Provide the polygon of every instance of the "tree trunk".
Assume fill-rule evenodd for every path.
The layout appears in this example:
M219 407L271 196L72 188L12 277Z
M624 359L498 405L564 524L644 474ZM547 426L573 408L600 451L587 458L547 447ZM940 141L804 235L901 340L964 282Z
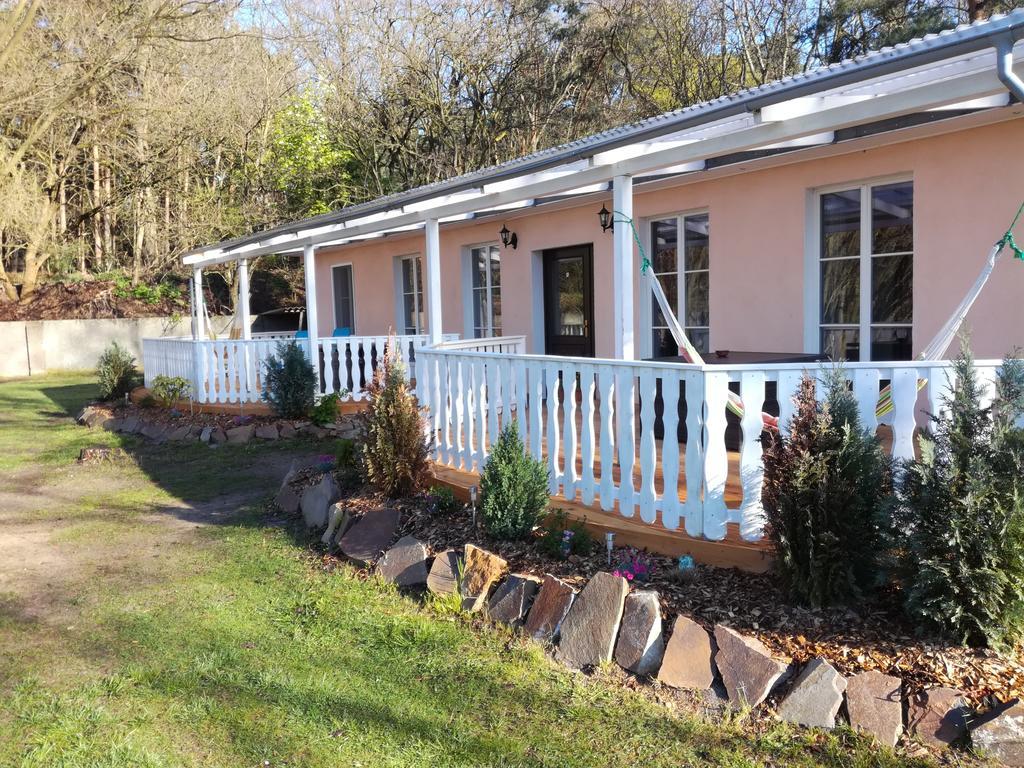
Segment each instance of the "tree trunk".
M92 228L94 252L94 264L102 264L104 259L104 243L102 225L102 215L103 207L99 145L93 142L92 149L92 173L93 177L92 192L92 203L94 210L92 221ZM84 254L82 272L84 273Z
M18 297L16 288L6 272L4 261L6 247L5 244L5 231L0 227L0 303L4 303L17 301Z

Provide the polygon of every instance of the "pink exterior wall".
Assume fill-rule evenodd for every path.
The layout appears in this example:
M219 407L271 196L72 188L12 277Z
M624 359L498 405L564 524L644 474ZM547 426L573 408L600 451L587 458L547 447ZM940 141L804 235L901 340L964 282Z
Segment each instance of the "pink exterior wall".
M809 199L816 188L893 176L913 178L915 195L914 350L916 355L942 324L974 280L992 243L1001 235L1024 195L1024 121L1018 119L998 124L644 193L635 192L634 218L707 209L711 223L711 348L793 351L804 350L804 276ZM594 246L595 343L598 357L612 357L612 237L599 229L596 213L602 202L589 201L585 206L562 210L509 214L505 221L519 236L518 250L502 250L502 298L504 335L527 334L530 351L541 351L542 305L535 302L535 262L543 249L587 243ZM333 320L330 267L336 263L354 264L356 334L381 334L396 325L395 258L423 251L422 232L317 252L318 311L321 334L329 334ZM998 357L1024 340L1024 265L1006 256L968 318L974 352L979 358ZM501 218L470 225L441 227L443 330L468 335L464 319L463 248L496 240ZM636 274L637 356L649 331L640 327L639 266Z

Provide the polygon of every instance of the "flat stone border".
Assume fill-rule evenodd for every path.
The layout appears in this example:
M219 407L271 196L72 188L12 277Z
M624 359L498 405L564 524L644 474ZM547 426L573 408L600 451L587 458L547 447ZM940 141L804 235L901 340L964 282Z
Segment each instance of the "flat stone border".
M976 745L999 757L1007 765L1024 766L1024 706L1013 700L979 716L968 711L961 692L940 687L910 695L900 678L876 672L863 672L847 678L823 659L816 658L798 668L788 659L775 658L760 641L720 623L709 629L686 615L674 616L666 643L658 595L653 591L632 591L625 579L600 571L578 591L551 575L508 574L504 559L469 542L460 550L429 553L422 543L407 536L395 544L395 526L374 557L356 556L355 563L374 570L378 576L398 585L441 594L458 593L466 613L484 609L493 624L501 624L545 645L555 660L579 671L614 662L639 678L676 688L725 693L725 703L736 709L774 707L775 717L799 726L829 729L845 723L892 748L904 734L934 749L967 742L970 729L977 728ZM284 506L291 507L295 502L289 497Z
M342 413L337 422L321 427L306 421L278 420L267 423L252 423L246 422L227 428L214 424L174 424L147 420L143 412L120 416L112 409L104 404L89 404L77 415L76 422L81 425L117 433L139 435L159 444L167 442L200 442L214 447L224 443L245 444L252 442L284 440L302 437L317 439L358 439L361 434L358 414Z

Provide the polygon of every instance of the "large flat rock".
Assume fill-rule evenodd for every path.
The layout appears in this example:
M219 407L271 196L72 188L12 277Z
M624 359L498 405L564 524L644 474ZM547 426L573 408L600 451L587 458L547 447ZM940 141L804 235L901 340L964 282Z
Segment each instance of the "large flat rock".
M331 474L324 474L317 484L304 490L300 502L300 507L307 528L314 529L320 529L326 527L328 520L328 510L338 497L339 490Z
M688 617L680 615L675 620L657 679L664 684L677 688L697 690L708 690L713 684L715 671L714 650L711 635L700 625Z
M637 591L626 596L618 639L615 646L614 657L617 663L625 669L638 675L651 675L657 672L662 660L664 649L664 641L660 605L657 592L651 591Z
M247 443L254 437L256 427L250 424L236 427L227 430L226 433L227 442L233 444L242 444Z
M891 747L895 746L903 730L902 696L901 692L902 682L899 678L876 671L866 671L847 678L846 698L851 727L874 736L881 743Z
M344 555L360 565L369 565L391 544L399 522L400 513L396 509L384 507L368 512L349 529L339 542L339 548Z
M831 729L835 727L835 719L843 700L843 696L847 685L845 677L823 658L815 658L810 661L801 672L790 691L779 707L778 714L785 721L805 726Z
M543 642L552 642L556 639L562 623L570 609L576 594L571 586L551 575L545 575L544 579L527 617L523 630L534 639Z
M437 594L455 594L458 590L459 574L463 567L463 559L457 550L449 549L437 554L434 559L427 578L427 587L430 592Z
M499 585L489 600L487 610L488 616L493 620L514 626L520 626L525 618L541 584L541 579L533 576L520 574L513 574Z
M985 755L998 761L1001 765L1015 767L1024 766L1024 705L1017 699L1009 704L985 717L972 729L972 742L975 749L982 751Z
M507 561L497 555L470 544L465 544L464 567L460 589L463 600L462 604L463 610L472 612L480 610L486 603L492 587L508 570Z
M715 660L731 702L735 705L757 706L766 699L772 688L786 670L786 664L773 658L767 648L755 638L745 636L723 625L716 625L714 635L718 648Z
M597 572L578 594L561 627L561 636L556 654L557 659L568 666L579 669L611 661L629 587L625 579L606 572Z
M942 747L947 746L961 739L967 732L966 717L966 699L961 691L946 687L939 687L919 693L910 699L908 710L908 730L924 743L934 747Z
M402 587L422 586L426 584L428 574L426 565L428 556L427 547L415 537L406 535L390 548L378 562L376 572L382 578Z

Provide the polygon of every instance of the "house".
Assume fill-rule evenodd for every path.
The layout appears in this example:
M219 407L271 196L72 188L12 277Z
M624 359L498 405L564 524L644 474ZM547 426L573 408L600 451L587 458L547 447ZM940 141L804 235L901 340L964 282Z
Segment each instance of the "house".
M1024 197L1024 83L1020 80L1024 11L1017 11L596 135L439 183L195 250L184 257L200 288L203 268L225 262L239 263L243 314L247 312L247 263L261 253L303 254L310 351L320 368L322 392L347 388L357 399L389 332L396 332L428 417L438 472L471 483L503 423L517 420L531 451L549 462L552 494L606 528L661 549L749 565L763 555L760 497L762 412L781 414L783 429L800 374L842 359L868 425L881 427L896 456L911 456L924 411L938 411L947 382L948 360L917 359L969 290ZM199 398L232 402L258 398L260 360L273 349L273 339L208 339L199 307L195 310L196 339L150 340L143 359L148 376L173 370L194 380ZM1001 356L1024 341L1024 267L1004 258L967 317L974 351L989 381ZM656 279L704 362L685 363L652 291ZM891 413L876 408L882 389L893 397Z

